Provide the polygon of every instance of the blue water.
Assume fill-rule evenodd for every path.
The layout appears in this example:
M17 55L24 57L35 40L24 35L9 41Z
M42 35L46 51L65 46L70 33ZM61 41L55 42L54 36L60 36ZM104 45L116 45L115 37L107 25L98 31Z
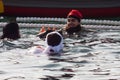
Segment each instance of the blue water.
M10 67L10 69L13 68L11 69L15 68L16 71L13 70L9 71L8 69L8 72L5 70L0 69L0 76L7 75L5 74L12 73L17 73L17 68L19 69L18 71L21 70L21 66L23 71L22 73L18 72L20 74L24 74L24 75L17 75L18 78L24 78L21 80L26 80L28 79L33 80L38 80L43 77L41 77L42 74L45 78L40 80L119 80L120 78L120 32L119 30L105 30L101 29L97 30L94 29L95 32L86 32L87 35L79 38L65 38L64 40L65 44L63 53L65 54L60 57L58 57L44 58L44 59L40 57L40 56L36 58L37 57L32 58L28 55L24 55L22 54L26 54L28 49L33 46L36 45L43 45L44 47L44 41L36 37L36 35L39 31L41 29L37 28L20 28L21 37L22 38L16 41L0 43L0 54L4 54L7 55L7 53L10 55L9 53L13 53L14 55L9 57L16 61L19 60L20 64L18 62L19 66ZM0 63L1 62L6 59L0 59ZM28 64L26 60L30 61L32 62ZM4 65L8 66L11 64L5 64ZM36 60L38 60L38 62L39 63L33 61ZM27 64L23 67L22 66L23 64ZM10 76L8 77L15 76L14 74ZM41 62L41 60L45 61L47 62ZM41 71L39 70L43 70L43 74ZM32 74L35 77L31 77ZM0 32L1 30L3 28L0 28ZM47 59L47 61L46 61L45 59ZM27 75L25 75L26 74L27 72ZM1 31L0 33L1 35ZM37 73L37 77L36 75Z

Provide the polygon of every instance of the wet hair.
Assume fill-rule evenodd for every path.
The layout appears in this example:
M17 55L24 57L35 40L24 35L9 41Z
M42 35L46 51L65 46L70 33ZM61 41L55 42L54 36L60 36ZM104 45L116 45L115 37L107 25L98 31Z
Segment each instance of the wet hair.
M5 39L4 38L16 40L20 38L19 27L17 23L9 23L4 27L3 28L3 36L2 34L1 39Z
M61 40L61 36L56 33L51 33L53 34L49 34L47 37L47 41L48 45L52 46L56 46L60 44Z

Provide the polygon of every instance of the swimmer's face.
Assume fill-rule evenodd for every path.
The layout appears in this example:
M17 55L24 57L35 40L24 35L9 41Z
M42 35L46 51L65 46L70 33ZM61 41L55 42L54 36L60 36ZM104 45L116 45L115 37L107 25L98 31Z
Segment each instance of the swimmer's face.
M67 26L72 27L76 27L76 26L80 25L80 23L77 19L73 18L67 18Z

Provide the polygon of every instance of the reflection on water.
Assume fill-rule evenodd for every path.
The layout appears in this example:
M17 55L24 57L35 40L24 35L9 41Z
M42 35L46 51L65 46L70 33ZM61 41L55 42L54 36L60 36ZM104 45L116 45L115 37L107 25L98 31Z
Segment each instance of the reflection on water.
M39 28L22 28L20 29L22 37L22 38L16 41L9 42L7 41L0 42L0 58L1 56L0 63L1 68L0 71L0 76L4 77L0 79L4 79L8 78L12 80L12 78L20 79L25 80L40 80L38 79L45 80L119 80L120 78L120 63L119 65L120 57L120 31L118 30L95 30L98 32L95 32L87 33L87 36L78 38L66 38L65 40L64 55L60 57L51 57L39 56L35 57L33 54L32 56L27 53L28 48L35 45L43 45L44 47L44 41L43 41L36 37L36 35L39 31ZM16 76L14 73L17 73ZM10 74L8 73L12 73L13 74Z

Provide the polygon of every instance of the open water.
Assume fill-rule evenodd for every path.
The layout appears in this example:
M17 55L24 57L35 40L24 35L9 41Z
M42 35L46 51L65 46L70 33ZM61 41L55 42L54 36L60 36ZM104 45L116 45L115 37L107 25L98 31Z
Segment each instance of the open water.
M37 28L20 28L20 32L22 37L19 40L10 42L8 41L0 42L0 80L120 80L120 30L105 30L101 29L101 30L94 29L95 32L88 32L86 36L79 38L65 38L64 40L65 44L64 48L63 55L59 57L50 57L42 55L34 54L29 54L28 52L29 48L35 45L40 45L44 46L44 41L39 39L36 35L39 31L41 29ZM0 28L0 34L2 33L1 30L3 28Z

